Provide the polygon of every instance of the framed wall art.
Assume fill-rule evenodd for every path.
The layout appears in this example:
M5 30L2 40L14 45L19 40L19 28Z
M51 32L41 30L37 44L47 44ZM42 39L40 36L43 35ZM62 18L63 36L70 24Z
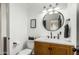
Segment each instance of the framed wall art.
M31 19L30 24L30 28L36 28L36 19Z

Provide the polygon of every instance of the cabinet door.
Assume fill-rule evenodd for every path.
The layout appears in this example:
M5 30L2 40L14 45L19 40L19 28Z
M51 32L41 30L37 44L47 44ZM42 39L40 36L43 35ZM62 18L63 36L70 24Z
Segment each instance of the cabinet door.
M67 55L67 51L68 52L66 48L60 47L53 47L53 50L51 50L51 54L56 55ZM52 52L53 52L53 53L52 54Z
M51 46L52 50L51 51L51 55L73 55L74 54L73 49L73 47L72 46L64 45L56 44L52 44Z
M74 54L73 49L74 47L69 45L57 44L51 43L53 44L42 42L37 42L36 40L34 50L35 55L73 55Z
M48 44L47 43L39 42L35 42L35 44L34 51L35 55L49 55Z

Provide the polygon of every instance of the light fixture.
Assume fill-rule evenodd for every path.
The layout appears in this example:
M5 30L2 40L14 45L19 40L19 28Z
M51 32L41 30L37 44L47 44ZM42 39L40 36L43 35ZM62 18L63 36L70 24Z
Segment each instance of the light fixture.
M50 3L49 7L48 12L53 11L52 5Z
M49 11L49 14L53 14L52 10L50 13Z
M43 12L42 10L43 13L47 13L47 10L45 5L43 8Z
M59 5L57 2L54 9L57 10L59 10L61 8L57 6Z
M59 10L61 8L57 6L60 4L56 3L55 3L53 7L51 3L47 9L45 5L43 8L43 11L41 12L45 13L50 12L49 14L50 14L54 13L54 9L55 10ZM56 13L58 12L55 12L55 14Z
M56 6L55 10L59 10L61 8L57 7Z
M56 14L59 12L55 11L53 12Z

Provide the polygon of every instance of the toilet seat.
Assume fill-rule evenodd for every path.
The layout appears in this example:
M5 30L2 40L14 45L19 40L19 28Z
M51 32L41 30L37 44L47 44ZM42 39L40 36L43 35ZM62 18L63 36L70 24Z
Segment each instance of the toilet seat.
M32 49L25 49L20 52L19 53L18 55L30 55L32 51Z

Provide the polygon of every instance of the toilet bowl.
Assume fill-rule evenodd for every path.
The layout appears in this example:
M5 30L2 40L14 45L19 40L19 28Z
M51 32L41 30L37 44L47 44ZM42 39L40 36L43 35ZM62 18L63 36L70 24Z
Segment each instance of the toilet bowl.
M32 49L25 49L20 52L19 53L18 55L30 55L32 53Z
M19 55L31 55L33 50L34 45L34 41L32 40L27 40L26 44L27 48L24 49L17 54Z

